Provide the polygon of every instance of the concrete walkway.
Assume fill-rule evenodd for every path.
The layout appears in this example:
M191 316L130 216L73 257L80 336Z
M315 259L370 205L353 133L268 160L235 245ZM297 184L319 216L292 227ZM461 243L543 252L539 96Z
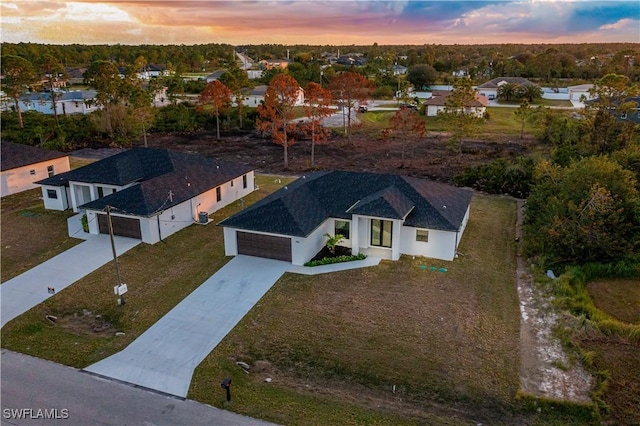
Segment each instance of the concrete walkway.
M1 327L11 320L53 296L48 291L48 287L53 287L57 293L112 260L113 256L108 235L101 234L99 235L92 235L85 241L48 260L43 263L4 283L0 287L0 294L1 304L0 309ZM114 237L117 256L140 244L140 240L122 237Z
M86 368L86 371L181 397L186 397L194 370L273 285L292 265L287 262L239 255L234 258L122 351Z

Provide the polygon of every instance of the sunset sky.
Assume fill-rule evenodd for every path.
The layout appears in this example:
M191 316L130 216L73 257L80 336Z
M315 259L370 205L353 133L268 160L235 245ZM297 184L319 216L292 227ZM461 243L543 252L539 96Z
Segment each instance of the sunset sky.
M640 3L636 0L622 1L558 0L480 1L154 1L114 1L2 0L0 4L0 21L2 42L28 42L62 44L185 44L226 43L234 45L274 43L285 44L331 44L335 45L408 44L565 43L613 42L640 42Z

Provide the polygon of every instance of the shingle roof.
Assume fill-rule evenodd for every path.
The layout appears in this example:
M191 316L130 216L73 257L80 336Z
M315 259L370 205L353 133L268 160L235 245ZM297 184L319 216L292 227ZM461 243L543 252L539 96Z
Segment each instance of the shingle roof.
M68 156L68 154L56 151L6 141L2 141L1 146L0 160L1 170L3 171L41 162Z
M66 100L75 101L88 100L95 99L97 92L92 90L79 90L75 91L66 91L58 93L56 100L59 101L68 101ZM47 101L51 101L51 92L32 92L23 95L20 99L24 102L28 102L33 101L37 102L40 101L46 102Z
M283 188L244 210L220 222L221 226L279 234L306 237L323 222L330 217L341 219L351 219L352 214L398 219L406 216L404 225L421 228L455 231L459 229L470 202L473 192L441 183L403 176L341 171L317 172L300 178Z
M192 154L153 148L134 148L77 169L37 182L42 185L65 186L70 181L107 184L120 186L135 184L130 187L86 204L80 207L95 210L102 210L108 205L112 206L113 210L135 215L148 216L167 209L253 170L251 167Z
M525 78L519 77L497 77L482 84L477 87L478 89L489 88L498 88L501 82L513 84L523 85L525 86L534 85L536 84Z

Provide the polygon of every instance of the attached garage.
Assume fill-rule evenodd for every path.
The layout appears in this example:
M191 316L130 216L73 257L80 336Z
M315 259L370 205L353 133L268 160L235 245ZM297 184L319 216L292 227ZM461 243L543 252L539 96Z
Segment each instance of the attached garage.
M237 231L237 250L238 254L281 260L290 262L292 261L291 238L259 234Z
M142 239L140 223L139 219L121 217L119 216L111 216L113 231L114 235L138 239ZM105 214L98 214L97 216L98 220L99 232L103 234L109 234L109 229L107 215Z

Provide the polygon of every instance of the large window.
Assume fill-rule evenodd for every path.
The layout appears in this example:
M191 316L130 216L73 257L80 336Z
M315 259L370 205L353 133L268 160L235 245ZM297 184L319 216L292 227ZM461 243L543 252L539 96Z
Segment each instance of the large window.
M243 183L243 189L246 189L248 184L247 183L247 175L243 175L242 179Z
M392 228L393 222L384 220L376 219L371 219L371 245L373 246L386 247L390 248L392 240Z
M97 189L98 194L98 198L100 198L104 197L104 192L103 187L98 186Z
M421 242L428 242L429 235L429 231L427 230L418 229L417 231L416 229L416 241Z
M347 221L339 220L335 220L335 224L334 235L338 235L338 234L342 235L346 240L350 239L350 223Z
M221 189L222 188L218 187L216 189L216 198L217 202L220 202L221 200Z

